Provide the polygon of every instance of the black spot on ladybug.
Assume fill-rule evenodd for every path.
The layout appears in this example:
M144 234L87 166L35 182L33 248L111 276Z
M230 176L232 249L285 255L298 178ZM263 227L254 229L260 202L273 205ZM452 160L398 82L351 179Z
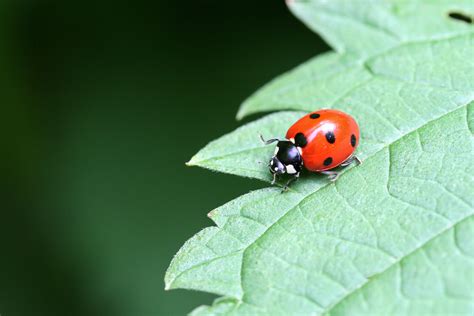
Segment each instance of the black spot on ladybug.
M331 144L335 143L336 139L334 133L331 131L330 131L326 133L325 136L328 142Z
M351 136L350 144L351 142L352 147L355 147L356 143L356 137L353 133Z
M316 119L320 117L320 114L316 113L314 113L309 116L311 119Z
M303 148L307 145L307 140L303 133L300 132L295 135L295 142L296 146Z
M333 161L332 157L329 157L325 159L323 163L325 167L326 166L329 166L332 162Z

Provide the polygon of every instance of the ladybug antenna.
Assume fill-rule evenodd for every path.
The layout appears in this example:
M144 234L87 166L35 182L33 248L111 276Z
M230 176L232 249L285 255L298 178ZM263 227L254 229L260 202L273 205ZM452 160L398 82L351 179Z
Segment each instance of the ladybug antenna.
M261 134L260 133L260 138L265 145L266 145L276 142L281 141L277 138L269 139L270 140L265 140Z

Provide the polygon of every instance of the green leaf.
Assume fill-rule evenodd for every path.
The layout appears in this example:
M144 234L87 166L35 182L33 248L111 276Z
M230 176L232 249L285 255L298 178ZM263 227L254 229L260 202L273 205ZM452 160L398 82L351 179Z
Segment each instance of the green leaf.
M165 277L166 287L195 289L223 295L210 306L198 307L192 315L262 314L281 315L295 314L368 315L472 314L474 310L474 211L472 193L474 189L474 50L472 25L447 18L449 11L472 12L469 3L415 1L373 1L366 6L354 1L322 1L290 2L291 10L309 26L321 34L337 51L314 59L270 83L243 104L238 116L261 111L288 109L309 111L321 107L334 107L352 114L361 125L361 139L358 154L364 164L346 170L334 184L315 174L307 174L284 195L278 188L268 188L245 194L208 214L218 226L206 228L188 241L175 256ZM301 116L303 112L279 112L250 123L211 143L193 157L189 163L213 170L270 181L265 164L257 164L271 157L272 148L261 144L258 139L259 132L267 137L284 135L289 123Z
M265 86L242 104L237 117L241 118L250 114L269 110L294 109L311 111L318 108L341 106L347 101L347 94L366 85L373 80L391 78L410 83L414 82L427 84L433 86L444 86L457 88L472 92L472 72L472 46L467 43L455 43L459 41L472 41L473 25L453 19L448 16L448 12L459 12L472 16L474 12L474 2L468 0L463 2L445 1L396 1L366 0L362 6L360 1L341 0L337 1L314 0L312 1L290 1L290 8L303 22L322 36L337 52L319 56Z

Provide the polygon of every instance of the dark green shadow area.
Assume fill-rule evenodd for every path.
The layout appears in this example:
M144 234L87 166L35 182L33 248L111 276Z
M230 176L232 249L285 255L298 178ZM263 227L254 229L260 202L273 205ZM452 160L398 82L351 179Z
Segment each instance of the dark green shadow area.
M3 154L0 161L6 186L0 217L0 312L1 316L20 315L183 315L199 305L212 303L214 295L182 290L164 292L164 273L173 256L186 240L201 229L212 224L206 215L212 209L244 193L265 186L257 181L187 167L183 164L209 141L243 124L234 120L239 104L259 87L272 78L328 48L288 12L283 2L266 1L250 2L195 1L189 2L112 1L82 2L26 1L3 1L0 5L0 70Z

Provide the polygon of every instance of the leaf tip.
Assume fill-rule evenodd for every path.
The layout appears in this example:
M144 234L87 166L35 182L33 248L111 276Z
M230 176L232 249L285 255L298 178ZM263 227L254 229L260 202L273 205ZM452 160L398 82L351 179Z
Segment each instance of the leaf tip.
M211 211L207 214L207 217L211 219L216 215L218 210L216 209L215 209Z
M165 285L164 290L167 291L171 290L172 288L172 280L170 280L170 275L169 277L168 270L165 275L165 280L164 278Z
M250 96L242 102L240 106L236 115L236 119L239 121L241 120L250 114L252 114L253 113L252 108L253 103L253 98L254 97Z
M186 166L190 167L192 166L196 166L197 164L197 160L194 158L197 156L193 156L190 160L185 163Z
M246 103L244 103L239 109L236 115L236 120L239 121L243 119L246 115L246 111L243 105Z
M176 274L172 272L173 261L172 261L165 274L164 281L165 285L164 290L167 291L171 290L176 288L173 284L176 279Z
M165 282L165 286L164 289L165 291L169 291L174 289L176 288L172 283L174 282L170 281L172 282Z

